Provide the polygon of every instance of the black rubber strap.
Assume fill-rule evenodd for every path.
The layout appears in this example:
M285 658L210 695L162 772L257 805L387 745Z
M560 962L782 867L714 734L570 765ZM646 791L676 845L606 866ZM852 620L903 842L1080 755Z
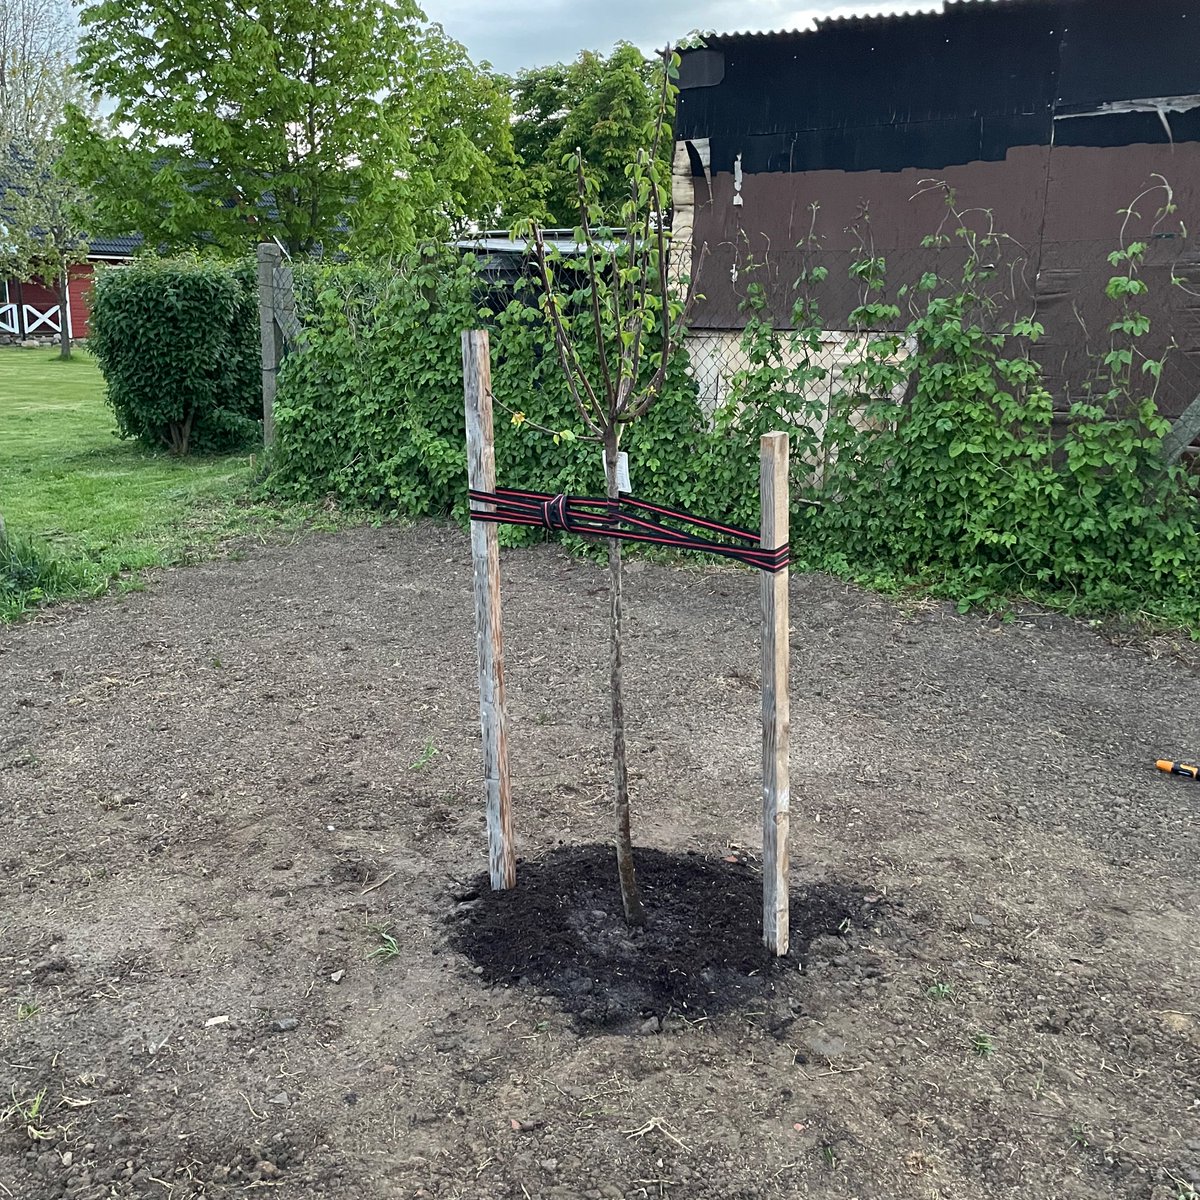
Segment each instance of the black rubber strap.
M766 550L752 531L628 497L617 499L566 496L499 487L494 493L471 490L469 494L472 506L485 505L489 508L472 507L470 515L473 520L544 528L587 536L610 537L686 550L702 551L726 557L775 574L789 566L789 550L786 545Z

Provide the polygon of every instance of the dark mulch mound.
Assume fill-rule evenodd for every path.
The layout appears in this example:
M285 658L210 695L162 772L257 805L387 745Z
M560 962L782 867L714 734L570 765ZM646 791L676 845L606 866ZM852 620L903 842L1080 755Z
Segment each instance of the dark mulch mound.
M559 848L539 861L521 865L515 890L493 893L484 874L458 893L463 902L451 918L451 944L480 969L483 980L495 984L525 983L559 999L580 1025L609 1027L670 1012L696 1017L746 1005L770 991L780 972L796 973L812 941L823 935L843 935L862 922L868 905L860 891L832 884L811 884L792 888L790 954L785 960L769 956L761 939L762 872L746 862L639 849L634 856L648 923L644 929L630 929L623 920L613 849L605 844Z

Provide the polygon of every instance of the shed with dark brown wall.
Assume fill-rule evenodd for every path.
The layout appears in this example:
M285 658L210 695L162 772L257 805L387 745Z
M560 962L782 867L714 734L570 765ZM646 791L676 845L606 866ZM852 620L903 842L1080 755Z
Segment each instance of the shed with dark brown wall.
M1047 328L1040 356L1063 402L1086 382L1114 311L1104 295L1109 253L1120 244L1124 209L1142 194L1131 229L1149 238L1145 277L1154 351L1173 344L1159 397L1164 413L1177 416L1200 391L1200 216L1200 9L1190 0L956 0L937 13L821 21L812 32L718 35L683 56L676 126L681 161L693 164L693 245L708 244L696 329L739 329L746 263L760 263L776 317L787 322L809 232L818 236L829 278L819 295L826 325L838 330L859 298L848 272L865 230L896 284L930 265L921 240L938 229L946 213L943 182L955 190L959 209L984 210L1009 239L1007 261L1017 295ZM1154 223L1166 192L1156 188L1160 177L1172 187L1177 214Z

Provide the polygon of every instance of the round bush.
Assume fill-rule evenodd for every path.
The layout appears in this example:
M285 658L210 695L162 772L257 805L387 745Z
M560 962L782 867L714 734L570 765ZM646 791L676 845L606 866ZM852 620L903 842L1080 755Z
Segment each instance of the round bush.
M254 274L251 263L230 264L193 257L141 260L127 267L100 272L95 284L89 343L106 380L108 401L116 415L119 434L184 456L192 451L227 451L261 436L261 356Z

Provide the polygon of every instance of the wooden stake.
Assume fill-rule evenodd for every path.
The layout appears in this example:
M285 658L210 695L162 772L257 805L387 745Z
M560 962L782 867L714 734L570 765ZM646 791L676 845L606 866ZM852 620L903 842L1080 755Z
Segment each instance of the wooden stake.
M515 887L516 874L506 736L504 674L497 525L472 521L471 528L485 790L491 885L494 891ZM495 463L489 339L487 331L469 330L462 333L462 345L469 486L474 490L495 491Z
M763 813L763 934L766 947L777 956L787 955L789 945L789 860L788 849L790 794L789 738L790 722L789 683L789 632L788 569L776 573L762 572L761 588L762 626ZM786 433L776 432L763 435L760 445L761 547L773 550L789 541L789 439Z

